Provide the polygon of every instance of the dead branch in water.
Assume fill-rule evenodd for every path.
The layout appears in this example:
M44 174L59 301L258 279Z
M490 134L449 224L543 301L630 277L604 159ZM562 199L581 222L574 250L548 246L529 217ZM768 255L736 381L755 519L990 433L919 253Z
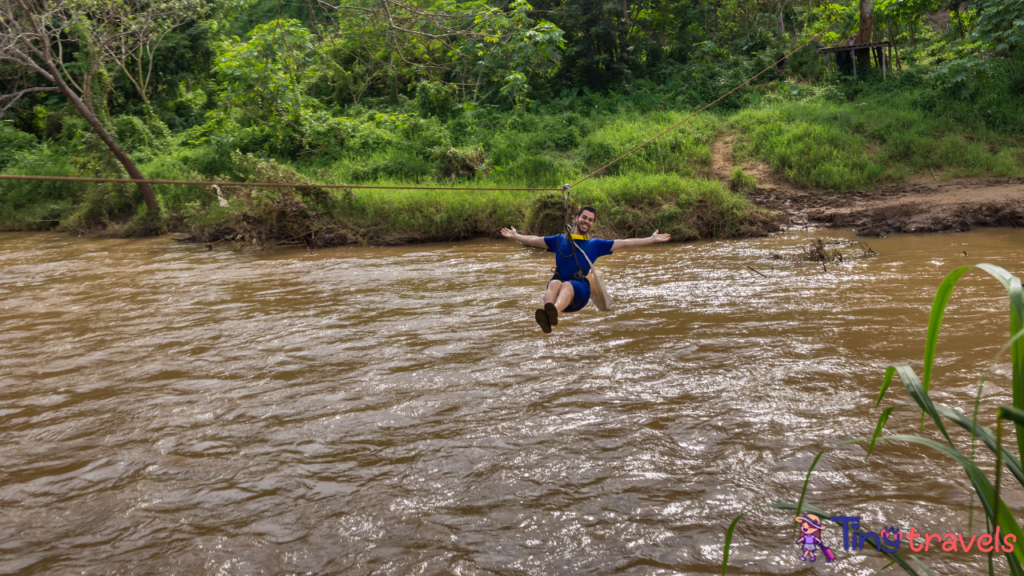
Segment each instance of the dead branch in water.
M771 259L776 260L787 260L798 262L822 263L831 262L845 263L852 259L878 255L866 244L844 240L832 240L821 238L814 238L808 244L802 247L800 252L784 255L777 252L771 253Z

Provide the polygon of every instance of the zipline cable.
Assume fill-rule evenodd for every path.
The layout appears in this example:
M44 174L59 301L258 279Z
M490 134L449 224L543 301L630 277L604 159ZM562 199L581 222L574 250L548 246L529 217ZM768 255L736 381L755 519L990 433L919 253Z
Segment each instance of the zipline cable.
M447 190L470 191L563 191L565 187L553 188L485 188L463 187L390 186L374 185L262 183L219 181L197 181L101 178L49 176L15 175L0 175L0 180L24 180L105 183L186 185L279 188L301 188L403 190ZM748 79L717 99L605 165L571 185L574 188L584 182L691 119L782 62L815 40L830 28L836 22L833 22L801 45L758 73Z
M465 190L488 191L545 191L560 190L560 188L481 188L447 187L398 186L331 184L274 183L216 181L195 181L173 180L101 178L15 175L0 175L0 179L17 180L61 181L72 182L111 183L139 184L138 183L181 185L252 187L279 188L316 188L339 189L381 189L404 190Z

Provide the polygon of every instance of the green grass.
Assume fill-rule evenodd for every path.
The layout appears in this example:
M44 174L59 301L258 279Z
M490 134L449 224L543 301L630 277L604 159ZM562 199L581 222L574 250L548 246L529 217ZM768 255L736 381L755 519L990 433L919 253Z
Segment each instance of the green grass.
M1018 138L1000 135L981 129L970 129L944 117L937 117L913 106L909 95L871 98L860 104L832 104L785 102L740 111L729 119L731 127L741 134L734 149L739 159L756 159L766 162L774 172L785 175L796 186L832 191L845 191L865 189L934 172L949 177L983 176L1005 178L1024 177L1024 146Z
M713 143L727 134L734 134L734 163L759 160L797 186L831 192L869 189L921 175L1017 178L1024 176L1024 149L1016 128L994 133L982 121L964 125L960 108L926 110L921 90L888 91L884 86L857 93L854 102L844 102L837 86L825 85L773 92L737 112L704 112L588 180L576 197L596 191L594 202L605 202L609 234L628 235L648 230L646 223L672 231L677 238L719 238L752 233L750 215L763 224L764 216L732 193L748 192L756 183L740 174L727 183L733 192L700 180L711 173ZM235 159L237 152L278 160L294 177L325 184L450 185L474 187L554 187L574 182L688 116L687 110L643 111L619 108L613 113L594 108L558 112L513 114L486 107L448 119L353 108L351 117L331 117L323 112L301 141L275 140L259 126L219 135L213 125L167 137L161 124L151 128L120 118L129 132L160 134L159 144L140 147L143 172L153 178L259 180ZM487 192L422 194L403 190L357 193L354 201L322 212L348 224L359 223L355 238L366 241L457 239L495 233L498 220L526 222L537 209L524 195ZM0 229L31 229L72 222L75 230L106 226L107 220L131 218L137 195L129 190L105 190L97 186L0 182ZM90 138L75 136L40 144L5 126L5 138L19 145L5 159L7 173L98 176L111 162ZM206 229L227 213L215 209L216 197L208 188L195 186L157 186L164 217L172 228L183 226L186 212ZM197 209L210 213L199 219Z
M291 217L306 227L299 233L335 244L352 242L378 244L461 240L482 236L497 237L502 227L513 226L525 233L540 235L559 234L563 216L563 200L560 192L477 191L467 190L361 190L331 192L328 199L317 202L297 191L310 209L304 214ZM595 206L599 216L595 233L602 237L617 238L651 235L656 229L673 234L673 240L725 238L762 234L778 229L772 216L729 191L718 182L663 174L634 177L607 177L582 186L573 194L573 204ZM210 203L200 211L185 209L181 217L187 227L203 241L253 235L262 242L284 239L266 234L260 223L268 220L265 206L277 206L291 191L265 191L271 202L253 203L245 191L233 191L227 194L233 204L226 209ZM381 184L401 186L400 181Z
M647 174L670 172L693 178L710 168L712 160L711 145L722 129L722 122L719 117L712 114L703 114L696 117L633 153L605 171L608 175L617 174L621 175L642 173ZM685 118L688 114L678 112L627 115L613 120L597 128L584 142L581 150L583 165L586 171L598 169L633 148Z

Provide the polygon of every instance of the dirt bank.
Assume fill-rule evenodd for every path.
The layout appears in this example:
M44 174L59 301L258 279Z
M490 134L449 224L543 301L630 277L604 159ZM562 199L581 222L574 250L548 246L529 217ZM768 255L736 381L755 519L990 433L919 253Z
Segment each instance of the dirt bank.
M879 236L899 232L966 231L979 226L1024 227L1024 180L999 180L972 178L940 181L941 174L934 174L870 191L836 193L796 189L761 163L746 162L739 165L748 173L757 178L757 190L748 196L757 206L778 212L782 225L794 226L835 227L855 228L859 236ZM713 159L710 174L728 186L734 162L731 148L733 138L728 136L715 142L712 147Z
M966 231L978 226L1024 227L1024 180L1002 181L975 179L962 179L945 182L911 182L872 191L835 194L794 189L786 186L761 185L751 198L757 205L777 211L783 220L791 226L843 227L856 229L858 236L881 236L897 232Z

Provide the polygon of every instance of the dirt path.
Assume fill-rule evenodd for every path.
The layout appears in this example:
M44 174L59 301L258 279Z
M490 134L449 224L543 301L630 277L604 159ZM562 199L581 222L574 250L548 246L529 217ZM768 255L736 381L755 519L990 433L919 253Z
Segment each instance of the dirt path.
M784 225L794 226L839 227L856 228L858 236L883 236L890 233L906 232L966 231L978 226L1024 227L1024 180L959 179L940 182L932 175L870 191L830 194L822 191L796 189L783 179L771 173L764 165L748 163L741 167L758 178L758 188L749 198L758 206L778 212ZM733 168L732 137L725 137L712 145L713 158L712 175L727 185Z

